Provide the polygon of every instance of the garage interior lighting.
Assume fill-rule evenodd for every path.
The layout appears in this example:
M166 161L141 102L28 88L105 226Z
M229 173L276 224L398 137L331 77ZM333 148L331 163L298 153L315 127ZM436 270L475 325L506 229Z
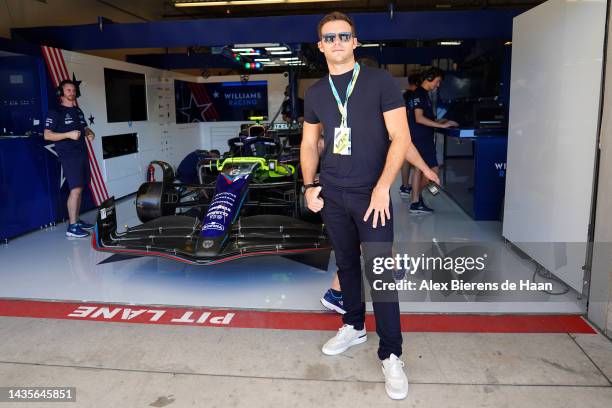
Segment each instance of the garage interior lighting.
M250 44L234 44L234 47L239 48L246 48L250 49L268 47L273 47L281 45L278 43L252 43Z
M284 51L289 49L285 46L272 46L270 47L264 47L266 51Z
M293 53L290 51L273 51L275 52L270 52L271 55L288 55Z
M255 50L252 48L232 48L232 51L237 53L246 52L252 52Z
M382 45L378 43L369 43L367 44L362 44L359 46L365 48L372 47L378 47Z
M278 58L282 61L292 61L299 60L299 58L297 57L285 57L283 58Z
M327 2L340 1L338 0L230 0L224 1L213 0L209 1L195 1L175 2L174 7L202 7L229 6L252 5L258 5L273 4L284 3L288 4L293 3L314 3Z
M462 44L462 42L460 41L442 41L438 42L438 45L445 46L457 46Z
M268 58L255 58L254 61L257 62L270 62L270 59Z

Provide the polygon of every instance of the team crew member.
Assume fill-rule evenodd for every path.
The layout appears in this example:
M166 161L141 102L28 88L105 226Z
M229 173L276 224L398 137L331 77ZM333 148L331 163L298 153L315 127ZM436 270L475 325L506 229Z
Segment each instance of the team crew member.
M321 211L335 254L346 313L341 317L344 324L335 336L322 347L323 353L329 355L341 354L351 346L366 342L365 317L365 304L362 296L361 255L360 245L363 249L366 276L371 286L374 279L372 264L374 256L391 256L393 236L389 190L406 157L427 175L437 181L437 176L427 167L410 140L404 102L394 80L388 72L376 68L362 67L356 64L353 52L357 45L353 21L347 16L337 11L324 17L318 24L319 49L325 56L330 74L313 85L307 92L305 98L305 118L301 148L301 164L305 184L303 188L308 208L316 212ZM376 321L376 331L380 338L378 356L382 361L386 392L393 399L406 398L408 383L400 356L402 352L402 340L397 292L381 293L371 290ZM322 129L325 141L321 157L320 186L313 184L319 160L317 144ZM375 277L384 281L393 281L392 271Z
M89 234L87 230L92 230L95 226L79 219L80 208L83 188L90 178L88 156L85 141L85 136L91 141L95 136L94 132L88 128L83 112L76 104L77 94L76 84L69 80L63 80L58 87L60 98L60 103L56 109L49 111L45 124L44 139L55 142L55 150L59 157L70 191L67 204L69 223L66 233L67 237L87 237Z
M402 181L402 185L400 186L399 193L401 197L405 197L407 198L411 196L412 188L410 184L410 176L411 165L407 160L403 165L401 171ZM407 111L410 106L410 101L414 98L416 89L420 86L421 82L421 77L417 74L411 74L408 78L408 86L404 94L404 98L406 105Z
M284 93L285 99L281 105L281 109L283 120L288 123L291 121L292 113L292 108L291 101L289 97L290 92L290 88L291 87L287 86ZM298 96L296 104L297 108L296 116L298 123L303 123L304 117L304 100Z
M440 69L432 68L423 73L421 85L415 91L408 103L408 114L410 131L413 141L421 156L425 161L428 167L438 173L438 166L434 135L434 128L445 128L458 126L457 122L445 120L436 120L431 100L429 96L429 92L437 91L444 77L443 73ZM428 181L422 177L422 172L418 170L414 172L412 180L412 202L410 208L410 212L416 214L422 214L433 213L432 209L426 206L422 198L421 193Z

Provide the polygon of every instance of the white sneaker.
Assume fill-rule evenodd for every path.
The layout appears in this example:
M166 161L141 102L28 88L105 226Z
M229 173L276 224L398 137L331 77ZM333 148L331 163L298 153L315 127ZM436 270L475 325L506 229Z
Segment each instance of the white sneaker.
M367 340L367 336L365 327L361 330L355 330L353 325L344 324L338 331L336 335L325 343L325 344L322 348L322 352L327 355L336 355L346 351L349 347L363 343Z
M382 361L382 370L385 377L385 390L390 398L397 400L406 398L409 386L407 378L403 369L404 364L396 355L391 354L389 358Z

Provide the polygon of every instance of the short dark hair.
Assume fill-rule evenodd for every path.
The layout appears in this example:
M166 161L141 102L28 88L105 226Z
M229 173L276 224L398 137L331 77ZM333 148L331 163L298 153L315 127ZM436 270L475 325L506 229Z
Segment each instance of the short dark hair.
M317 30L319 38L322 38L322 29L323 25L329 22L338 20L347 22L351 26L352 34L355 35L355 25L352 19L348 16L342 12L334 11L324 16L318 23Z
M421 84L422 80L421 75L416 73L415 73L408 76L408 84L411 85L419 86Z
M428 80L426 81L432 81L436 78L439 77L443 80L445 76L444 71L436 67L432 67L421 73L422 81Z
M62 89L67 85L73 85L76 89L76 85L72 80L68 79L65 79L61 81L58 86L58 89Z

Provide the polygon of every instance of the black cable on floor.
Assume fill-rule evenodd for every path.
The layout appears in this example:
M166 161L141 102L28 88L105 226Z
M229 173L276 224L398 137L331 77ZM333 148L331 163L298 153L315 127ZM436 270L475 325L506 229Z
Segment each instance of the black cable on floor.
M535 283L536 275L540 276L545 279L555 281L565 287L565 290L561 292L552 292L545 290L541 290L541 292L545 293L552 296L563 295L569 292L570 290L569 286L564 282L549 272L545 274L541 272L543 269L540 265L536 264L536 268L535 269L531 280Z

